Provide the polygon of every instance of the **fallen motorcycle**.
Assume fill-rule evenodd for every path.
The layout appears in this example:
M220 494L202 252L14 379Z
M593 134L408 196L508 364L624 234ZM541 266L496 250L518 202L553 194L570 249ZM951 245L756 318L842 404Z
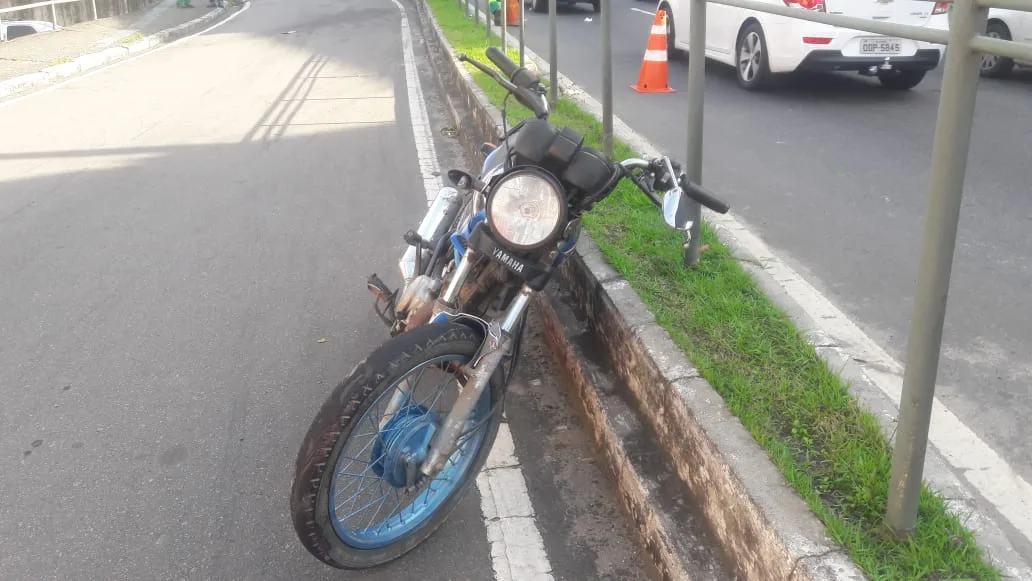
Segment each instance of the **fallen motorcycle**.
M447 173L451 186L442 188L417 229L404 235L408 246L399 264L404 283L394 292L374 273L368 281L376 312L390 329L391 338L374 350L333 390L312 422L298 455L290 502L297 537L313 555L334 568L353 569L373 567L398 558L424 541L442 524L469 489L488 456L498 429L507 384L518 361L528 305L578 243L582 215L608 196L624 178L630 179L659 207L668 226L687 233L692 224L687 218L689 198L721 214L730 207L690 181L668 157L646 160L634 158L615 163L588 145L576 131L551 125L545 91L537 76L492 47L485 54L505 75L464 55L459 56L490 76L522 104L536 115L507 130L500 145L485 144L486 158L478 178L457 169Z

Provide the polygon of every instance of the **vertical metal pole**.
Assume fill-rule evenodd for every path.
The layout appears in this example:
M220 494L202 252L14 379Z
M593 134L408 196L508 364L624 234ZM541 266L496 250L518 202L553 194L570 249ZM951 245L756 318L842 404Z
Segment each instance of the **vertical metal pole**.
M916 526L917 514L947 301L978 85L980 55L969 49L969 41L986 28L988 9L977 6L974 0L956 0L953 7L955 11L950 27L932 156L929 191L913 313L907 341L907 353L886 515L887 525L898 537L906 538Z
M96 0L91 0L92 4L93 18L95 20L99 19L99 16L96 3Z
M558 99L558 63L557 30L557 0L549 0L549 60L550 74L549 103L550 109L554 109L557 105Z
M508 24L507 17L508 10L507 8L509 0L501 0L501 46L503 53L507 53L507 28Z
M612 67L611 22L611 0L601 0L602 36L602 71L603 97L602 101L603 115L603 151L607 157L613 158L613 90Z
M464 11L464 17L468 19L469 17L470 19L470 0L465 0Z
M691 0L690 10L688 96L688 114L686 172L688 179L697 184L702 184L704 97L706 29L706 0ZM685 250L684 260L687 267L699 264L701 244L701 207L697 202L689 200L688 209L688 217L692 222L689 242Z
M51 0L50 8L51 10L52 22L55 28L57 27L56 5Z
M519 34L519 64L521 67L525 66L525 41L524 37L525 21L525 0L520 0L520 11Z
M491 28L492 16L490 8L490 0L484 0L485 4L485 37L490 40L491 34Z

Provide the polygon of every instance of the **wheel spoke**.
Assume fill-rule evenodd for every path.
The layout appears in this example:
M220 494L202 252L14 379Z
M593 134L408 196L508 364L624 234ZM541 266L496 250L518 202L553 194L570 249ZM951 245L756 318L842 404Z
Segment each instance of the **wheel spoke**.
M357 515L366 510L375 504L388 496L389 496L390 492L384 493L381 497L377 498L351 513L343 519L345 522L349 520L353 517Z
M461 391L464 375L447 362L468 363L468 357L442 356L416 365L367 405L363 417L354 419L349 440L336 460L331 485L330 518L338 537L347 545L361 549L375 549L385 547L409 535L440 509L460 486L469 482L468 472L476 455L482 453L483 438L490 425L483 419L492 399L484 396L467 419L454 450L445 461L443 470L410 492L393 479L402 473L399 458L410 453L407 448L417 443L417 435L443 419L449 412L456 388ZM428 379L430 367L442 372L443 379Z
M368 531L375 521L376 523L376 518L382 509L387 500L391 493L384 493L381 501L377 509L370 518L364 530ZM380 490L382 493L382 480L380 480Z

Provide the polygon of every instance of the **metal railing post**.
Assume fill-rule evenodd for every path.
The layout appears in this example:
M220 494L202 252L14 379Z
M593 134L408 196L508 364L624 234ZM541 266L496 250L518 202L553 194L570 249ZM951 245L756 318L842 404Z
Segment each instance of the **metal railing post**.
M897 537L905 538L915 528L941 344L974 111L979 78L979 55L971 49L969 42L986 28L988 9L977 6L974 0L956 0L950 29L932 155L929 191L913 312L907 342L906 360L886 514L887 525Z
M600 0L601 4L602 36L602 73L603 95L602 103L603 113L603 151L607 157L613 158L613 83L611 31L611 0Z
M500 36L501 40L501 46L503 53L507 53L507 28L508 24L507 17L508 10L507 7L509 0L501 0L501 16L500 20L501 24L501 32Z
M57 24L56 4L52 1L51 1L50 5L52 20L52 22L56 30Z
M91 0L93 15L93 19L95 20L99 19L99 16L96 3L96 0Z
M550 109L554 109L557 105L558 97L558 63L557 30L557 0L549 0L549 60L550 72L549 103Z
M689 67L687 96L688 104L687 150L685 172L689 180L698 184L702 184L704 96L706 25L706 0L691 0L690 17ZM684 260L687 267L699 264L701 243L701 207L696 201L688 201L688 217L692 222L689 241L684 254Z

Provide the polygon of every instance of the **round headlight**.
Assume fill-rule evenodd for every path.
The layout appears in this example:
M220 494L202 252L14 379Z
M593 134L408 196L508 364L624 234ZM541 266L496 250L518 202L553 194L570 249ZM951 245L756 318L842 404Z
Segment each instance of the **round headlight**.
M566 212L566 203L560 184L551 175L539 170L527 168L514 171L502 177L493 190L487 202L487 221L492 230L503 242L517 250L530 250L539 247L555 238L561 230Z

